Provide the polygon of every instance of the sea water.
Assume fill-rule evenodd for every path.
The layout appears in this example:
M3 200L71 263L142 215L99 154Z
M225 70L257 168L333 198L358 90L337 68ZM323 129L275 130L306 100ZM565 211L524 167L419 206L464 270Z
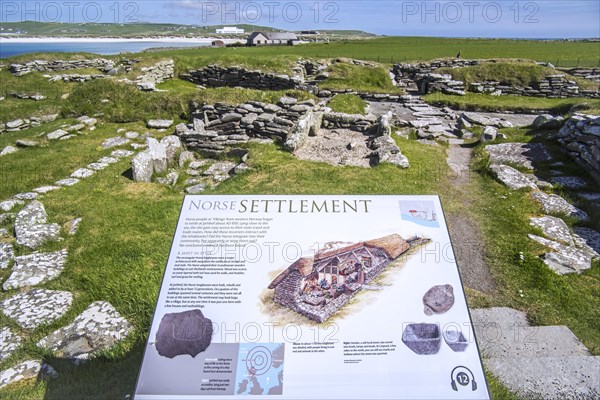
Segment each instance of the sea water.
M14 43L0 38L0 58L4 58L28 53L47 52L85 52L106 55L110 55L128 52L139 52L150 48L201 47L210 46L210 43L205 41L191 42L184 42L136 41L100 42L96 41L84 42L63 42L41 43Z

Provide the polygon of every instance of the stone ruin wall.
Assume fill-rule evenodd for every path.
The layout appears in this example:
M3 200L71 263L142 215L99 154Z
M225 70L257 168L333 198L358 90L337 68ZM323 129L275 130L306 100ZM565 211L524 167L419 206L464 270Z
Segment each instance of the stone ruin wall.
M437 92L458 95L464 95L467 91L477 93L486 93L496 95L515 95L536 97L565 98L577 97L600 98L600 90L585 90L580 88L575 81L568 80L565 74L557 73L549 76L533 85L526 87L502 85L498 82L492 81L473 83L466 87L464 82L455 80L448 74L439 74L435 72L436 69L446 67L455 68L473 66L486 62L485 60L468 60L457 59L453 60L436 60L431 62L415 64L396 64L392 69L397 85L403 87L414 87L422 94ZM600 81L600 69L588 69L577 68L566 71L575 76L594 81Z
M590 172L600 185L600 117L575 115L567 120L563 126L559 131L558 140L564 150L581 166Z

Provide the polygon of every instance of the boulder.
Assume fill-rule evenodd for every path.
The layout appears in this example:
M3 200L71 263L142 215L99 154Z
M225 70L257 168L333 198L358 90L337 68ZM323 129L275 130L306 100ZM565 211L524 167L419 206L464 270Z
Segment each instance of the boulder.
M0 156L2 156L13 153L17 152L19 150L15 147L11 146L7 146L0 152Z
M183 148L181 141L178 136L173 135L163 137L159 143L165 147L167 162L168 165L172 165L174 163L176 154Z
M559 129L564 122L564 118L560 116L555 117L549 114L541 114L534 120L531 126L535 129Z
M495 140L498 134L497 130L494 127L490 126L486 126L483 131L481 135L481 140L482 142L486 142Z
M139 182L150 182L154 171L152 156L148 151L144 151L137 154L132 160L132 168L133 180Z
M39 142L32 140L24 139L20 139L16 141L16 145L17 147L26 148L37 147L39 146Z
M146 151L150 156L152 160L153 164L153 169L155 173L161 173L167 170L168 163L166 146L157 140L153 138L147 137L146 141L148 148Z

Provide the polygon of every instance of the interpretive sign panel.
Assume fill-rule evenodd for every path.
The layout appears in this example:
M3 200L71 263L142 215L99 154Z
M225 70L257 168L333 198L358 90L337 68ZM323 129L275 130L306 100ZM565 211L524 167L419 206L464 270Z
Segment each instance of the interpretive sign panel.
M454 254L438 196L187 196L183 203L136 388L136 399L227 399L250 395L266 398L303 399L489 399L489 395Z

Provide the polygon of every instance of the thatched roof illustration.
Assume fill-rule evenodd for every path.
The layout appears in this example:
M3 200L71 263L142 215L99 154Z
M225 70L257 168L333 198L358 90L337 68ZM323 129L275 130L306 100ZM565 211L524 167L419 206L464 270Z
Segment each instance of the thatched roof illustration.
M268 287L269 289L273 289L291 273L294 271L298 271L303 277L310 275L313 271L314 258L310 257L304 257L299 259L278 275L271 283Z
M361 242L339 248L322 250L316 254L314 258L306 257L301 258L295 262L289 267L281 273L273 280L269 286L270 290L274 288L289 275L292 271L299 271L302 277L306 277L313 272L313 266L315 261L319 261L339 254L348 252L363 247L379 248L386 252L390 259L395 259L408 250L411 246L398 234L392 234L383 237L363 242Z
M377 247L382 249L393 259L398 257L409 249L410 245L398 234L392 234L381 238L368 241L364 242L367 246L373 247Z

